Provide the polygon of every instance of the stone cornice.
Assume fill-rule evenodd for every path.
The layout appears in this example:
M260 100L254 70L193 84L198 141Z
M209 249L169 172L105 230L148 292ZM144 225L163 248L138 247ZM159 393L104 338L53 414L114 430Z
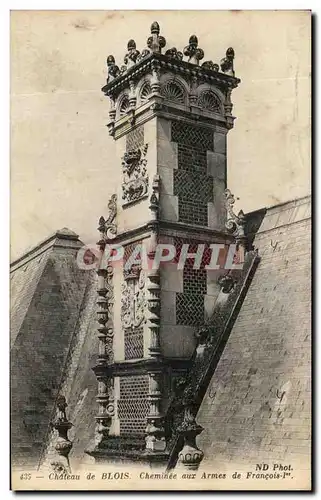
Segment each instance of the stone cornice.
M175 236L196 238L200 238L201 240L213 242L211 238L214 238L216 243L218 239L227 243L231 243L234 242L234 237L230 234L223 230L217 230L202 226L198 227L197 226L179 222L168 221L164 220L154 221L151 220L142 225L132 229L126 230L117 234L117 236L111 240L108 240L107 243L112 245L125 244L129 244L139 239L148 238L153 227L158 226L160 230L160 234L166 234L170 236Z
M163 70L181 74L189 78L194 76L207 82L221 86L227 89L233 89L237 87L241 80L235 77L216 71L211 70L185 61L174 60L171 58L162 54L156 53L152 53L137 63L126 71L125 73L118 76L113 80L105 85L101 90L106 96L111 97L120 93L124 88L128 87L131 80L138 80L145 74L149 72L153 69L153 66Z
M197 106L191 106L187 107L176 103L167 101L159 103L160 98L154 98L151 96L149 102L135 109L134 114L135 126L140 126L155 117L165 118L169 120L182 119L187 123L201 125L212 128L216 131L219 127L224 133L227 133L226 118L224 115L214 114L207 111ZM132 128L132 115L128 114L115 121L114 128L114 139L118 139L128 133Z
M98 365L92 368L96 375L118 376L144 374L151 371L162 371L164 367L169 367L175 370L184 370L188 369L190 362L189 357L188 359L174 358L142 358L144 359L133 360L119 361L109 365Z

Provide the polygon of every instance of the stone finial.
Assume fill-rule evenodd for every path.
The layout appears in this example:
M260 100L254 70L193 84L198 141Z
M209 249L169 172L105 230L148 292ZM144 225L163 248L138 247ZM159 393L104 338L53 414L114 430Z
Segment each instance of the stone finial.
M180 62L183 58L183 56L182 52L178 51L175 46L174 48L169 49L165 52L165 56L169 57L173 59L180 60Z
M66 414L66 409L67 405L65 397L63 395L59 395L56 402L56 417L52 424L53 428L57 430L58 434L58 437L55 445L55 449L59 457L59 462L54 462L51 464L54 469L58 466L69 471L70 471L70 466L68 457L70 452L72 448L72 443L68 437L68 432L72 426L72 423L68 421Z
M136 42L132 39L128 41L127 47L127 51L128 51L124 58L124 62L127 68L128 69L135 64L140 53L136 48Z
M198 47L198 38L194 35L192 35L189 39L189 45L188 45L184 48L183 52L185 56L189 57L188 62L199 65L199 61L204 58L204 51Z
M210 60L211 61L206 61L202 63L201 67L207 70L209 70L217 72L219 71L219 65Z
M120 73L119 67L116 65L114 56L113 55L109 55L107 58L106 62L108 71L108 75L107 82L108 83L115 79Z
M160 29L159 25L156 21L152 23L151 28L151 35L153 35L149 37L147 41L147 45L151 52L161 53L161 49L165 47L166 45L166 39L162 36L159 35L160 31Z
M233 207L235 202L235 198L229 189L226 189L224 193L225 194L226 202L227 220L225 225L226 229L234 235L236 240L237 249L239 253L239 263L244 262L244 254L246 246L245 225L246 221L244 213L241 209L238 213L239 214L235 214Z
M225 294L227 294L231 292L235 285L236 281L230 274L225 274L227 275L221 276L218 279L218 283L220 287L222 292Z
M244 237L245 216L243 211L241 209L237 215L234 212L233 207L235 203L235 197L228 188L224 191L226 202L226 209L228 217L225 226L226 228L237 237Z
M151 33L151 34L155 34L159 35L160 31L160 27L157 21L154 21L152 24L150 29Z
M184 445L179 454L179 462L185 467L190 470L197 470L204 457L204 453L199 449L196 443L196 437L203 431L203 427L198 424L195 419L195 412L194 403L195 393L191 387L187 387L184 391L183 397L184 413L184 419L181 425L179 426L178 431L184 439Z
M221 60L220 64L221 68L221 71L226 74L234 77L235 76L234 67L233 60L234 62L235 54L234 49L230 47L230 48L227 49L226 53L226 57Z

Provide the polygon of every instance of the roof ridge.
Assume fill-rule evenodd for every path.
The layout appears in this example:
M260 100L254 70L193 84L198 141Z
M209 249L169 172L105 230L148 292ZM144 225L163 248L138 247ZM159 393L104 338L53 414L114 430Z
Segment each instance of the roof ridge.
M44 239L39 242L39 243L28 249L22 254L10 263L10 268L16 265L34 254L36 254L40 251L43 252L49 248L54 247L58 239L61 247L63 246L61 242L64 240L69 241L74 241L78 243L78 245L83 243L79 239L79 235L73 231L66 227L63 228L57 230ZM47 247L46 249L42 247Z

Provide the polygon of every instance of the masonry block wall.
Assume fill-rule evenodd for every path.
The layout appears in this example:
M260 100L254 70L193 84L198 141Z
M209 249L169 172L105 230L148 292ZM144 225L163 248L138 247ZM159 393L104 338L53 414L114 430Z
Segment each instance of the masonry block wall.
M309 197L268 209L254 242L258 249L261 260L221 358L196 418L204 430L198 439L198 444L205 454L204 463L218 466L222 472L224 465L258 463L264 461L268 463L279 462L295 465L299 469L307 468L310 460L311 418L311 274L311 203Z
M11 347L11 424L12 458L13 464L20 466L36 466L40 460L48 435L49 422L52 417L55 399L60 390L69 353L74 335L78 328L79 317L86 293L90 272L79 269L76 260L77 251L82 245L75 234L69 231L58 232L58 233L12 266L13 284L16 280L15 273L19 274L20 287L13 286L12 294L13 312L14 340ZM18 329L14 319L16 310L25 312ZM27 269L40 266L33 274L37 277L36 283L28 281L30 274ZM22 273L25 273L25 281L23 284Z
M225 215L224 200L224 190L226 186L226 138L227 130L217 125L209 127L179 120L166 120L159 117L157 127L157 155L158 170L161 180L161 219L206 227L218 230L224 230Z
M179 256L182 244L189 244L189 253L196 252L198 244L206 244L224 242L224 238L208 233L206 237L200 228L199 235L195 235L196 226L217 230L224 230L225 215L224 198L224 191L226 187L226 138L227 130L217 125L206 126L193 123L183 119L169 120L158 118L157 127L157 164L161 182L160 187L160 216L162 220L181 223L180 231L175 231L161 240L174 245ZM219 272L211 273L205 269L206 258L202 261L201 269L193 269L194 260L190 259L183 270L177 269L178 257L174 264L165 264L161 269L162 296L161 337L163 351L166 356L177 357L190 357L195 347L195 332L212 313L219 290L217 281Z

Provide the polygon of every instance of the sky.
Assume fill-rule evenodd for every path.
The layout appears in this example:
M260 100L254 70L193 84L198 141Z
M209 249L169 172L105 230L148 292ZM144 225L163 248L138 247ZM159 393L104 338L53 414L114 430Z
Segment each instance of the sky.
M310 12L303 11L12 11L11 19L11 259L15 258L60 228L67 227L79 234L84 244L97 241L97 220L102 215L107 215L108 200L115 189L113 172L122 166L116 155L116 146L107 129L109 102L101 91L107 76L106 57L112 53L120 66L126 52L127 40L134 38L140 51L145 48L151 22L157 20L167 41L166 49L175 46L181 51L192 34L196 34L205 53L204 60L212 60L218 63L230 45L235 49L235 72L242 82L233 94L235 125L228 135L228 186L239 199L236 208L246 212L284 202L310 193Z

